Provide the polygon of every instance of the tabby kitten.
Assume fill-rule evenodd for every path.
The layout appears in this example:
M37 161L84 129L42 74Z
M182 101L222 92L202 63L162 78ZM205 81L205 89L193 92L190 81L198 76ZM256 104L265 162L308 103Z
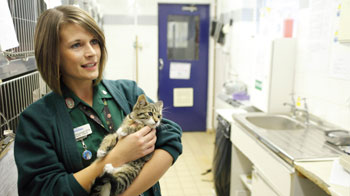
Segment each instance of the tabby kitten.
M139 96L137 101L133 108L133 110L130 114L126 116L122 123L120 127L115 133L109 134L103 139L97 152L97 161L106 156L109 151L114 147L119 139L137 131L146 126L153 128L157 127L160 123L162 116L162 112L163 102L159 101L155 103L150 103L146 101L146 96L142 94ZM151 157L153 153L151 153L134 161L129 162L119 167L115 168L110 164L105 165L103 174L97 178L91 190L90 195L110 196L114 196L118 195L122 193L130 186L133 181L138 175L140 171L144 165Z

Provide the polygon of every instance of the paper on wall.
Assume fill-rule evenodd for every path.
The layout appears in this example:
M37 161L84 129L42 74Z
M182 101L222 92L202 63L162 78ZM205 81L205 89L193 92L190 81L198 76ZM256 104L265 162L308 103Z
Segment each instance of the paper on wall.
M350 29L349 25L350 19L350 0L342 0L341 7L340 19L339 24L339 33L338 38L340 42L345 42L349 43L350 41Z
M16 47L20 46L19 45L16 34L12 18L9 8L7 0L0 0L0 29L1 27L0 34L0 45L1 51L3 51Z
M54 7L62 5L61 0L44 0L47 6L47 9L54 8Z
M350 79L350 58L349 54L350 50L350 45L349 43L345 44L344 44L337 43L333 44L331 59L330 66L330 75L333 77L348 80Z
M190 79L190 76L191 64L189 63L171 62L170 65L169 78L172 79Z
M176 107L193 107L193 106L194 100L193 102L194 96L194 92L193 88L174 88L173 91L173 106Z

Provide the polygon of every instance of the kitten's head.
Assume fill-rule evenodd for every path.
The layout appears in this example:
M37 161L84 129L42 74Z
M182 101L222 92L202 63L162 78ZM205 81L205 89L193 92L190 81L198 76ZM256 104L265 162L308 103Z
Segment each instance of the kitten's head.
M157 127L159 125L162 118L162 114L163 102L159 101L155 103L150 103L146 100L146 96L143 94L139 96L137 101L135 105L134 106L132 113L131 112L132 119L139 123L141 123L150 127L153 128Z

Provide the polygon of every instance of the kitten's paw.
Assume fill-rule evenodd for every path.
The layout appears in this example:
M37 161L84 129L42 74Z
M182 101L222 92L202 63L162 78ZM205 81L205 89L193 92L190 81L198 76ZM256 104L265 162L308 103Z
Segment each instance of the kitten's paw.
M127 134L128 133L124 132L122 128L119 128L117 131L118 138L120 138L126 136Z
M112 164L106 164L104 168L104 172L111 173L113 173L114 167L113 168Z
M106 164L104 167L104 173L114 174L119 172L123 170L124 166L123 168L124 165L120 166L121 167L116 167L116 168L111 165L113 164Z
M99 149L97 152L97 157L100 158L105 157L107 153L106 151L102 150Z

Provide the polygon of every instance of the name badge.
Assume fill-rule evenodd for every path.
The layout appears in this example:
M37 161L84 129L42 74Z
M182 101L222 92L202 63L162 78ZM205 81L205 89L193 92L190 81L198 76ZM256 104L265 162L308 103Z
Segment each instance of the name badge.
M87 124L74 128L75 139L78 141L79 140L81 140L85 138L90 134L92 133L92 130L89 124Z

